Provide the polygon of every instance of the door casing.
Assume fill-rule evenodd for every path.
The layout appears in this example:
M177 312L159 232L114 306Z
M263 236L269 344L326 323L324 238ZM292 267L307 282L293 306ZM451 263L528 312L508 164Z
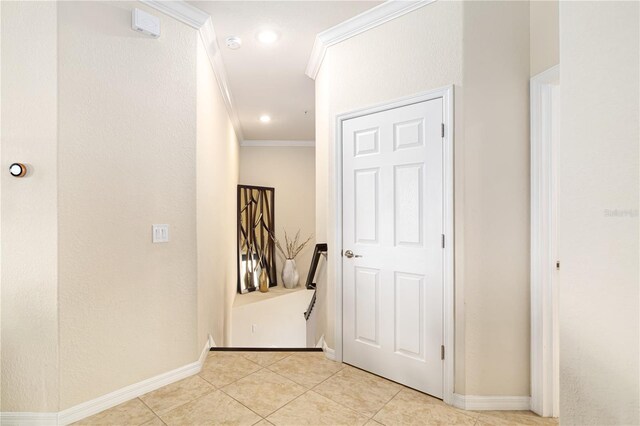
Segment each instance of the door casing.
M337 115L335 125L335 145L330 179L333 184L335 205L333 214L335 219L334 236L335 249L330 248L329 252L334 264L333 277L335 284L335 360L341 362L343 354L343 326L342 237L343 221L342 198L343 194L342 163L342 123L346 120L413 104L440 98L443 100L444 147L443 152L444 220L445 246L444 250L443 331L445 350L443 381L443 401L448 404L453 404L454 379L454 359L455 355L454 340L454 152L453 144L454 138L454 111L453 107L454 85L424 92Z
M558 272L554 264L558 261L557 242L557 162L559 114L560 67L557 65L531 78L530 83L531 113L531 410L542 417L559 417L559 379L558 310Z

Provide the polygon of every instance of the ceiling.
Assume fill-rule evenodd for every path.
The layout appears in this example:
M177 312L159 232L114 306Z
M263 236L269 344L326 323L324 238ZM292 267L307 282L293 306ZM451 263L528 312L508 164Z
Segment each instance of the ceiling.
M242 129L244 140L264 140L307 141L315 139L315 106L314 81L304 74L312 49L316 35L325 30L381 3L380 1L192 1L188 2L211 15L236 110ZM278 40L270 45L261 44L255 36L261 29L271 29L279 34ZM243 44L237 51L226 48L225 39L230 36L240 36ZM272 121L264 124L259 119L261 115L269 115Z

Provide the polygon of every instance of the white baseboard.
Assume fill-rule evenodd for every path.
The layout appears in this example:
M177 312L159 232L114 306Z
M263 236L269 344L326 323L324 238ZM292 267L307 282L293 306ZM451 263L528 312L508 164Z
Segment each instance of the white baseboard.
M77 405L56 413L8 412L0 413L0 422L1 426L26 425L38 425L42 426L55 425L67 425L93 415L127 401L133 399L162 387L199 373L211 347L216 345L210 335L197 361L156 376L128 386L94 399Z
M335 355L335 350L331 348L329 348L323 338L322 344L322 348L324 353L326 357L327 358L333 361L335 361L336 360Z
M453 405L458 408L466 410L478 410L482 411L489 410L530 410L530 396L486 396L464 395L454 393L453 398Z
M210 348L208 340L205 345L198 360L194 362L165 373L159 375L128 386L94 399L62 411L58 413L58 425L66 425L75 422L127 401L135 398L162 387L199 373Z
M33 412L5 412L0 414L0 425L4 426L33 425L44 426L53 425L57 425L58 413L52 412L39 413Z

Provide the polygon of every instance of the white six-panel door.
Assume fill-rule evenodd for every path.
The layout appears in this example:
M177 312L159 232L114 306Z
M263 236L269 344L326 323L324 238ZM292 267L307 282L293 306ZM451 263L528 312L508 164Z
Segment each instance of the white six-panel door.
M440 355L443 338L443 142L441 126L443 122L443 99L439 98L343 121L343 254L343 297L343 358L345 362L438 397L443 397L443 362Z

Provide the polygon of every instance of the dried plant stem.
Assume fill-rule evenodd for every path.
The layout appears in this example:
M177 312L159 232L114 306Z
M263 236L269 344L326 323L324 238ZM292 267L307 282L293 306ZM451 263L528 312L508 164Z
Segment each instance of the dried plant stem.
M303 243L299 243L300 237L300 230L298 230L293 240L290 240L286 230L284 232L285 242L284 240L285 249L283 249L282 245L272 232L271 237L274 240L276 247L282 255L284 257L287 259L294 259L306 246L311 240L313 235L309 236Z

